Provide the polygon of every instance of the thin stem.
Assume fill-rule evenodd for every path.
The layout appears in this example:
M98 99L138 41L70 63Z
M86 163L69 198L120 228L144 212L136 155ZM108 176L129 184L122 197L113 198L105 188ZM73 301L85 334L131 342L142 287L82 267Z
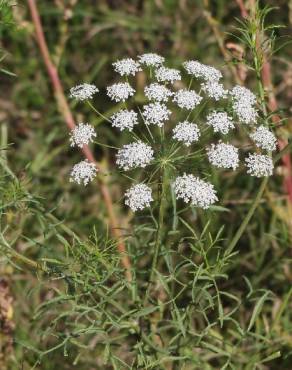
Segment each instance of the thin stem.
M245 230L247 226L255 211L259 204L263 194L268 181L268 177L265 177L262 181L256 196L252 205L242 222L240 226L235 234L232 239L225 253L226 256L231 253L233 249L234 249Z
M96 113L102 118L106 121L110 123L112 123L110 119L109 119L96 109L88 99L87 102L87 103L95 113Z
M149 281L146 294L146 298L148 296L150 287L153 281L154 274L157 267L158 257L160 252L164 231L164 221L165 213L166 199L167 181L166 170L164 166L161 170L161 180L159 192L160 192L160 202L159 209L158 224L154 248L154 255L153 257L151 269Z

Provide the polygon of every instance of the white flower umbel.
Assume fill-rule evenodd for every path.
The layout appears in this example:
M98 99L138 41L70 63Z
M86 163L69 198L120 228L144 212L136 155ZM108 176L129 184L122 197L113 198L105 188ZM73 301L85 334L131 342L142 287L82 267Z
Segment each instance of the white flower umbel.
M144 92L145 92L145 96L150 100L160 102L167 102L170 96L174 95L173 94L168 88L163 85L156 83L151 83L150 85L145 87Z
M208 97L212 98L216 101L218 101L221 99L226 98L228 93L227 90L224 89L224 86L216 81L208 81L206 82L201 84L201 87L202 89Z
M145 167L154 159L153 155L154 153L152 148L146 144L140 141L125 145L120 149L118 150L116 162L118 166L124 170L128 170L139 167Z
M182 142L187 146L189 146L194 142L198 141L200 136L200 131L198 127L195 123L191 123L187 121L183 121L185 122L179 122L173 130L173 138L181 142Z
M98 92L99 92L98 88L94 85L92 84L84 83L71 88L69 97L72 98L74 98L78 100L83 101L88 99L92 99L93 95Z
M110 120L111 120L113 128L114 127L116 127L120 129L120 131L127 129L132 132L134 125L138 124L138 115L135 111L131 110L120 110L120 111L111 116Z
M165 104L155 103L151 103L147 105L144 105L142 114L144 118L147 125L152 124L162 127L165 121L169 119L171 112L167 107Z
M213 185L190 174L184 174L183 176L177 177L174 184L174 188L177 199L183 199L185 203L190 203L195 206L205 209L209 208L212 204L216 202L218 199L216 195L216 192Z
M268 151L272 151L276 150L277 144L277 140L275 136L269 129L262 125L261 125L251 134L250 135L251 138L255 143L258 147Z
M192 90L188 90L182 89L178 91L177 91L174 96L173 101L177 103L177 104L180 108L184 108L188 110L192 110L198 105L199 105L202 100L202 97Z
M206 124L213 127L214 132L219 132L223 134L227 134L229 131L235 127L231 117L225 112L215 111L214 111L209 114L208 113Z
M79 184L84 184L85 187L90 181L91 181L95 178L97 171L96 165L94 163L90 162L86 159L73 166L73 168L70 174L70 182L75 182Z
M113 63L114 70L122 76L126 76L133 75L133 76L138 72L142 70L139 63L134 60L131 58L124 58L126 59L117 60L119 61Z
M72 147L77 146L81 148L85 145L87 145L91 142L92 142L94 137L96 137L96 134L94 129L93 126L92 126L88 124L80 123L71 131L70 136L70 142Z
M251 176L260 177L267 177L272 175L274 167L272 158L270 156L258 154L253 154L249 153L249 155L245 160L247 169L247 173L251 175Z
M222 73L214 67L206 65L194 60L190 60L183 63L183 67L186 69L187 73L197 78L204 79L202 80L209 81L218 81L221 77L222 79Z
M155 72L156 79L160 82L168 82L173 83L176 81L180 81L181 79L181 74L179 70L162 66L163 67L158 68Z
M112 100L118 102L127 100L128 98L134 95L135 91L130 85L130 84L126 82L124 83L117 83L107 87L107 94L110 98Z
M257 100L255 94L253 94L250 90L245 87L238 85L234 86L230 92L230 94L231 96L234 101L238 101L245 102L250 105L253 106L255 105Z
M244 124L254 124L257 122L258 114L256 109L248 103L247 102L243 100L244 101L237 101L233 103L233 109L237 116L240 122Z
M215 167L228 169L231 168L234 170L238 167L239 163L239 161L238 148L237 148L230 144L222 143L224 142L220 142L217 144L211 144L211 145L207 150L207 155L209 160L211 164L215 166Z
M150 206L150 202L154 201L153 200L152 195L152 191L150 187L144 184L138 184L133 186L129 189L127 191L125 194L126 200L125 199L125 204L129 206L134 212L138 210L142 210L145 208Z
M149 67L157 67L161 65L165 60L165 58L157 54L153 53L148 53L138 56L139 62Z

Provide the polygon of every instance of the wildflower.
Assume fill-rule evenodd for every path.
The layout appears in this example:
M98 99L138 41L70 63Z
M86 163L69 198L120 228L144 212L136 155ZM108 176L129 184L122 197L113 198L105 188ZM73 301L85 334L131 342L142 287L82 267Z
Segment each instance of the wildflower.
M221 77L222 79L222 73L214 67L206 65L194 60L190 60L183 63L184 68L186 69L187 73L197 78L200 78L206 81L214 81L212 82L218 81Z
M165 60L165 58L157 54L153 53L148 53L138 56L139 62L142 64L144 64L149 67L156 67L161 65Z
M142 210L145 208L150 206L150 202L153 201L152 195L152 191L150 187L144 184L138 184L133 186L130 189L129 188L125 194L126 200L125 199L125 204L129 206L134 212L138 210Z
M155 103L151 103L149 104L144 106L142 114L144 118L147 125L152 124L159 125L157 126L162 127L164 123L164 121L168 120L171 113L171 112L167 107L165 104Z
M184 174L183 176L177 177L174 184L174 188L177 199L183 199L185 203L190 203L195 206L205 209L209 208L209 206L216 202L218 199L216 195L216 192L213 185L190 174Z
M258 154L253 154L249 153L249 155L245 160L247 169L247 173L251 175L251 176L260 177L267 177L272 175L273 173L273 169L274 167L272 159L270 156Z
M135 61L131 58L126 58L124 59L118 60L117 62L113 63L114 69L114 70L122 76L126 75L124 76L134 75L138 72L142 70L140 67L139 63Z
M181 75L179 70L165 67L163 66L162 66L155 71L155 75L158 81L161 82L169 82L173 83L176 81L182 80L181 79Z
M275 136L269 129L262 125L261 125L251 134L250 135L251 139L255 142L257 146L268 151L272 151L276 150L276 146L277 140Z
M138 124L138 114L132 110L129 110L131 111L124 109L126 110L121 110L113 115L110 119L112 122L112 126L119 128L121 132L125 129L129 129L129 132L133 130L134 125Z
M150 100L160 102L167 102L170 96L174 95L173 94L169 89L164 86L157 83L151 83L150 85L145 87L144 92L145 92L145 96Z
M89 99L92 99L93 95L98 92L99 92L98 88L96 86L92 84L84 83L71 88L70 91L70 98L74 98L81 101Z
M126 82L124 83L117 83L107 87L107 94L110 98L110 99L115 101L118 102L127 100L128 98L134 95L135 91L130 85L130 84Z
M195 91L191 90L186 90L182 89L177 92L176 92L174 96L173 101L177 103L177 104L180 108L184 108L189 110L193 110L196 106L200 104L202 97L198 95Z
M179 122L173 130L173 134L174 132L173 138L184 143L187 146L189 146L194 142L198 141L200 136L200 132L198 127L195 123L191 123L187 121L183 121L185 122Z
M85 187L90 181L91 181L95 178L97 171L96 165L94 163L90 162L86 159L73 166L73 168L70 175L70 182L75 182L79 184L83 183Z
M222 143L224 142L220 142L217 144L212 144L210 145L212 146L207 149L207 155L210 162L210 163L216 167L221 168L227 168L225 169L231 168L234 170L238 167L239 163L239 161L238 148L237 148L230 144Z
M153 159L153 155L154 153L151 147L141 141L140 141L125 145L118 151L117 156L117 160L116 162L118 166L124 170L127 170L139 167L146 167Z
M78 125L71 131L70 136L70 142L72 147L77 146L81 148L84 146L82 145L87 145L91 142L92 142L94 137L96 137L96 134L93 127L92 126L88 124L81 123Z
M216 81L208 81L206 82L201 84L201 87L208 97L212 98L217 101L218 101L223 98L226 98L227 96L227 90L224 89L224 86Z
M219 132L223 134L228 134L229 130L234 128L235 127L231 117L225 112L216 111L212 111L207 117L207 125L212 126L214 130L214 132Z
M244 101L233 102L233 109L237 116L240 122L244 123L245 124L255 124L257 120L258 114L256 109L248 103Z
M230 94L233 100L236 101L246 102L246 104L248 104L252 106L256 104L256 96L250 90L245 87L238 85L236 85L230 92Z

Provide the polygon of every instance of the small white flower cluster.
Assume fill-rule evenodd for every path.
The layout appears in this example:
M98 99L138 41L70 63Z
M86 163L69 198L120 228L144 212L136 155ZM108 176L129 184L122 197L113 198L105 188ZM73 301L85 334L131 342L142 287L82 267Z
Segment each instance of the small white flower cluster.
M202 91L203 90L207 96L215 100L215 101L219 101L221 99L226 98L228 94L227 90L225 90L223 84L220 83L216 81L208 81L201 84Z
M173 138L184 143L187 146L189 146L194 142L198 141L200 136L200 131L198 127L195 123L191 123L187 121L183 121L185 122L179 122L173 130Z
M162 66L156 70L155 73L156 79L160 82L168 82L173 83L176 81L180 81L181 79L181 74L179 70L171 68L167 68L167 67Z
M272 158L270 156L258 154L253 154L249 153L249 155L245 160L247 169L247 173L251 175L251 176L260 177L267 177L272 175L273 173L274 166Z
M131 110L130 111L125 109L126 110L121 110L113 115L112 115L110 119L113 127L116 127L120 129L120 131L127 129L132 132L134 125L138 125L138 115L135 111Z
M157 127L162 127L165 121L169 119L171 112L167 107L165 104L155 103L151 103L147 105L144 105L142 114L144 118L147 125L152 124L159 126Z
M235 86L230 92L233 102L233 109L237 116L240 122L247 124L255 124L257 120L258 114L256 109L254 106L256 103L256 96L248 89L244 87L240 86Z
M91 142L92 142L94 137L96 137L96 134L94 129L91 125L82 123L78 125L71 131L70 136L70 142L72 147L77 146L81 148L85 145L87 145Z
M225 112L215 111L212 112L208 114L206 124L213 127L214 132L219 132L223 134L227 134L229 131L235 127L231 117Z
M107 94L110 98L112 100L116 102L125 101L130 97L134 95L135 91L130 85L130 84L126 82L124 83L117 83L107 87Z
M126 58L118 61L114 63L113 62L114 70L122 76L127 76L132 75L134 76L137 72L142 71L142 70L138 62L137 62L131 58Z
M98 88L94 85L92 84L85 83L81 84L71 88L69 97L72 98L74 98L78 100L83 101L88 99L92 99L93 95L98 92L99 92Z
M272 151L276 150L277 144L277 140L274 134L267 128L265 126L261 125L251 134L250 135L251 138L255 143L258 147L268 151Z
M149 67L156 67L161 65L165 60L165 58L157 54L153 53L148 53L138 56L139 62L142 64L144 64Z
M146 144L140 141L125 145L120 149L118 150L116 162L118 166L124 170L128 170L140 167L145 168L154 158L154 152L152 148Z
M153 201L151 188L145 184L136 184L138 185L133 185L131 188L126 191L125 195L126 201L125 199L125 204L129 206L134 212L138 210L142 210L145 208L150 206L150 202L152 202Z
M238 148L230 144L222 143L224 142L220 142L217 144L211 144L211 145L207 150L207 155L209 160L211 164L215 166L215 167L228 169L230 168L234 170L238 167L239 163L239 159Z
M168 100L173 94L168 88L163 85L161 85L157 83L151 83L150 85L145 87L144 91L145 95L148 99L152 101L163 102L167 102Z
M206 65L194 60L190 60L183 63L184 68L186 69L187 73L197 78L202 79L206 81L220 81L218 80L222 78L222 73L214 67Z
M213 185L190 174L185 174L177 178L174 183L174 188L177 199L183 199L185 203L190 203L195 206L205 209L209 208L210 206L218 200L216 193Z
M95 178L97 171L96 165L95 164L90 162L86 159L73 166L73 168L70 175L70 182L75 182L79 185L83 183L84 187L85 186L91 181Z
M198 105L199 105L202 100L202 97L192 90L186 90L182 89L178 91L177 91L174 96L173 101L177 103L177 104L180 108L184 108L188 110L192 110Z

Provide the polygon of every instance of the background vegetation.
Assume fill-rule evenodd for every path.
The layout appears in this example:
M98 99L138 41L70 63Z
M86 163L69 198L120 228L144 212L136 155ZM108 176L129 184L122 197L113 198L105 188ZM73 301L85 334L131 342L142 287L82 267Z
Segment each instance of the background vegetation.
M172 252L161 255L157 284L147 305L140 303L145 292L154 228L147 216L135 219L123 204L122 194L128 186L128 180L115 172L113 150L94 146L95 156L109 174L105 180L113 197L115 210L133 268L134 282L127 282L109 227L107 211L97 183L83 188L68 182L68 175L73 164L79 161L82 155L69 147L67 130L35 38L35 31L26 1L17 3L0 0L1 63L0 118L1 129L0 192L1 203L0 270L0 369L7 369L186 369L292 369L291 262L292 210L283 183L288 168L279 163L274 176L270 179L263 198L243 237L231 254L223 253L251 204L259 183L258 179L221 174L220 189L221 206L216 211L205 213L190 212L186 215L187 223L180 219L170 206L167 219L172 232L169 237ZM239 79L254 90L256 86L255 73L240 60L250 54L246 44L229 33L238 34L236 17L241 18L244 13L240 1L176 0L101 0L97 1L54 0L37 2L52 60L57 67L65 91L83 81L95 83L101 90L114 81L111 64L116 59L153 51L165 56L175 68L189 58L222 68L229 88ZM290 45L284 45L292 29L292 0L263 1L260 6L270 5L279 7L267 15L267 25L284 25L273 32L282 48L270 57L274 90L281 119L276 133L283 141L291 137L292 66ZM98 128L98 135L109 145L120 147L126 139L98 118L90 107L69 101L76 121L89 122ZM111 106L103 93L93 99L95 104L108 116ZM252 13L255 2L245 1L247 12ZM137 84L143 87L144 79L140 76ZM213 182L219 186L218 178L214 175Z

